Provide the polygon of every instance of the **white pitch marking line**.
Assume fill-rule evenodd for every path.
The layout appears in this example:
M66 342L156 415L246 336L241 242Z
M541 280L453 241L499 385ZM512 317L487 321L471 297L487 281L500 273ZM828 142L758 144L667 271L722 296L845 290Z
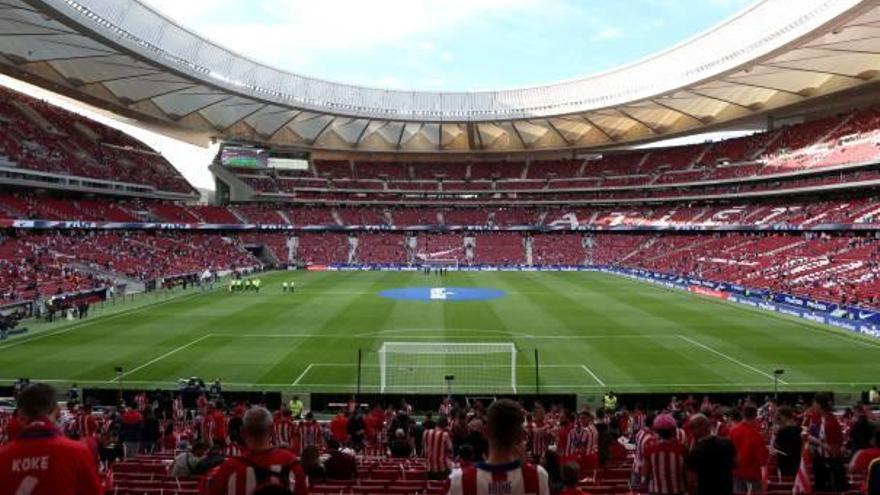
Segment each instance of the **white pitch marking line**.
M302 379L307 375L314 365L314 363L310 363L305 369L296 379L292 384L291 382L291 386L297 386Z
M511 365L483 365L463 364L459 365L453 364L434 365L426 364L425 365L399 366L389 366L395 368L418 369L446 369L450 368L455 369L480 369L491 368L510 369ZM348 368L357 367L357 363L313 363L309 366L320 367L327 367ZM578 368L577 364L541 364L540 368ZM361 368L381 368L380 364L362 364ZM534 366L529 364L518 364L516 368L534 369Z
M610 389L636 388L649 390L653 387L720 387L725 388L755 386L766 386L767 382L717 382L713 383L630 383L606 384ZM868 382L852 381L850 382L789 382L788 385L793 387L802 386L825 386L842 385L852 386L875 385L877 382ZM107 380L87 380L71 378L60 379L56 378L31 378L35 382L58 383L68 383L75 382L81 384L106 384ZM286 383L224 382L225 385L240 387L291 387ZM125 384L177 385L178 382L158 380L126 380ZM547 384L541 388L566 388L575 390L581 388L604 388L598 385ZM302 385L329 387L352 387L356 384L343 384L339 383L325 384L308 383ZM13 382L16 378L0 378L0 383ZM363 384L363 388L378 388L378 385ZM426 387L438 387L434 385L426 385ZM571 367L580 367L575 364Z
M92 319L76 323L54 330L45 330L20 338L18 338L9 343L0 346L0 350L16 347L22 345L45 338L67 333L82 327L106 321L135 313L172 302L185 300L197 295L204 294L203 292L199 292L160 301L146 303L140 306L124 309L108 315L99 315Z
M717 355L756 373L760 374L772 380L777 379L773 375L771 375L722 352L716 350L708 346L683 335L679 335L679 337L687 342ZM777 380L780 384L787 385L788 383L781 379Z
M341 338L364 338L389 335L395 337L403 335L413 339L439 339L450 338L449 334L425 335L421 334L411 335L405 329L391 334L380 332L361 333L347 336L345 335L278 333L245 334L223 333L216 333L211 335L218 337L243 338L277 338L328 339L337 340ZM576 340L607 339L644 339L675 338L679 335L671 334L660 334L656 335L644 334L585 335L535 335L511 333L504 335L511 338L528 338L538 340L553 339Z
M155 363L172 355L196 344L212 336L212 334L207 334L186 344L182 345L143 364L133 369L123 373L110 381L112 382L116 382L128 375L135 373Z
M581 368L591 376L600 386L605 387L606 385L592 370L585 365L581 365Z

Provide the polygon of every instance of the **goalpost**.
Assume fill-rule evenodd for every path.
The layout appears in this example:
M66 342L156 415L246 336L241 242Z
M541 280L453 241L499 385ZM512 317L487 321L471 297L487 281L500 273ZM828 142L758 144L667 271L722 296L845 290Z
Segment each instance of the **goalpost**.
M459 267L459 260L452 258L453 259L442 258L444 259L436 258L420 258L422 265L427 265L433 268L448 268L456 271Z
M429 342L384 342L378 352L380 393L447 392L447 376L454 376L454 389L459 392L517 392L517 349L513 343L451 343Z

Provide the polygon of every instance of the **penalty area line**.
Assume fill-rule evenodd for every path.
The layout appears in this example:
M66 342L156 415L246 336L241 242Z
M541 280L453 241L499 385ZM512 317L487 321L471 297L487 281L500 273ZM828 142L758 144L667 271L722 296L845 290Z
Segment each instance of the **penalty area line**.
M701 348L707 351L717 355L753 372L760 374L772 380L777 379L780 384L787 385L789 384L785 381L777 378L763 371L715 349L683 335L679 335L680 338L693 345Z
M129 371L123 373L111 380L110 383L117 382L121 379L137 372L149 366L174 354L192 346L212 336L212 334L207 334L186 344L182 345L143 364Z
M587 373L597 382L599 386L603 387L607 386L590 368L585 365L581 364L581 368Z
M295 380L290 386L293 387L298 386L298 385L303 378L308 374L314 365L314 363L310 363L304 370Z

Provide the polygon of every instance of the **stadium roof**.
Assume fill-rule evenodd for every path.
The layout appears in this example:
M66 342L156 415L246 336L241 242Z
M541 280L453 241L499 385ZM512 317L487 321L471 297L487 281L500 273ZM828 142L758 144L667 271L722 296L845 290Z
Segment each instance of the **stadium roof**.
M495 91L446 93L370 88L321 80L279 70L240 55L198 35L137 0L5 0L0 3L0 70L137 120L170 134L204 144L210 139L239 140L310 149L392 152L499 152L607 147L689 133L876 82L880 68L880 4L873 0L763 0L715 28L656 55L609 72L548 85Z

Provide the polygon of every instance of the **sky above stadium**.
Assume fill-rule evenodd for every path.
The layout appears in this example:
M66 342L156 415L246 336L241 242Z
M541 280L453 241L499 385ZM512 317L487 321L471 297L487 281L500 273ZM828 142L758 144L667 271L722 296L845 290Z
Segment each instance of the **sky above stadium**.
M333 80L370 86L443 91L506 88L548 83L603 71L643 58L692 37L748 6L753 0L277 0L147 0L151 4L189 28L235 51L282 69Z
M638 60L690 38L746 8L754 0L146 0L151 4L183 25L239 53L283 69L332 80L370 86L443 91L508 88L547 83L597 73ZM78 103L0 75L0 83L80 113L128 132L164 154L196 187L213 190L213 179L207 167L218 148L200 148L98 114ZM675 144L721 137L717 135L677 139Z

